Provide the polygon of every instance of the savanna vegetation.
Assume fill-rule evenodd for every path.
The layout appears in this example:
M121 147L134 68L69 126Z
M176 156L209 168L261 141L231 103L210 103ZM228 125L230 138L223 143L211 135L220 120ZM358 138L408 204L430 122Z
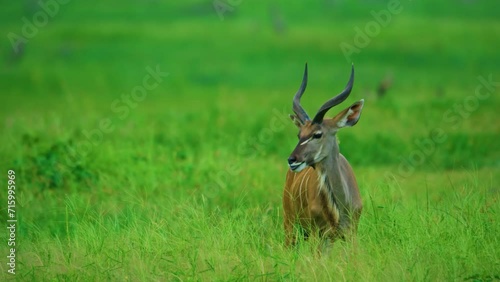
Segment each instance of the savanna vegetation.
M500 279L500 141L498 86L500 82L500 22L497 1L319 1L307 2L273 1L89 1L25 1L2 2L0 13L1 46L0 177L2 182L0 220L1 280L38 281L282 281L492 281ZM302 242L294 249L284 248L281 199L289 155L297 141L297 130L289 118L293 95L299 86L305 61L309 63L309 83L302 104L310 113L345 87L352 62L357 72L353 91L348 101L326 114L330 117L362 97L366 102L358 125L339 131L340 149L354 167L364 203L355 251L349 243L336 243L328 254L317 257L315 240ZM15 275L9 273L8 184L8 170L15 171L16 257Z

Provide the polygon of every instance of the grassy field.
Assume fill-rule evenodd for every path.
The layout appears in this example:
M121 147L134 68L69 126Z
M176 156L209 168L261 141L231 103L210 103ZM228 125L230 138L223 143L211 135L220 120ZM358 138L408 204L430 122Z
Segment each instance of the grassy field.
M34 1L4 3L0 12L1 56L0 97L0 178L2 182L0 222L8 227L8 169L16 172L15 276L9 272L9 229L0 227L0 280L39 281L284 281L500 281L500 125L499 121L500 41L499 4L493 1L400 1L398 13L391 13L386 25L377 22L373 15L389 9L385 1L363 1L357 5L344 1L318 1L306 4L282 1L228 1L227 11L218 15L211 1L185 1L173 4L156 1L112 1L92 3L76 1L60 4L44 25L36 24L46 12ZM288 158L296 143L296 128L289 119L293 95L299 86L305 61L309 63L309 84L302 103L310 114L345 86L353 62L357 75L350 99L327 115L332 116L355 101L364 98L365 106L359 124L339 132L340 149L354 167L364 204L355 250L347 243L337 243L329 253L319 258L314 252L317 241L302 242L294 249L284 249L281 200ZM373 25L380 27L362 47L355 44L358 31ZM359 51L346 58L340 45L358 46ZM10 42L13 33L26 39L16 50ZM377 94L378 85L384 80L393 82L383 95Z

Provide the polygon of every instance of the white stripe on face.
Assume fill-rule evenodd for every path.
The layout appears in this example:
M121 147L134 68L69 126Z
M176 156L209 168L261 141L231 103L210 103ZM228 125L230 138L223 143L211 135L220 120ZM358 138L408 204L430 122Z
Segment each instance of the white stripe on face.
M312 137L310 137L310 138L306 140L299 144L300 145L304 145L308 143L308 142L312 140Z

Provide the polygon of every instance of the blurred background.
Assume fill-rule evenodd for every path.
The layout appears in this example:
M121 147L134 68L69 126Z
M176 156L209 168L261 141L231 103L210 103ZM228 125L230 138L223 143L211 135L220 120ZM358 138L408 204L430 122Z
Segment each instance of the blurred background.
M488 87L482 98L474 98L476 88L483 80L496 81L500 65L498 4L494 1L333 1L294 2L280 1L184 1L177 4L165 1L122 1L88 2L51 0L47 1L22 1L2 4L0 27L3 35L1 89L2 101L2 165L19 166L31 177L25 181L41 188L67 186L66 179L74 177L76 163L80 163L82 177L97 174L94 160L100 158L108 165L119 161L127 144L137 149L135 141L154 142L167 151L157 163L179 169L171 160L194 158L208 160L206 165L216 170L225 165L213 158L212 153L224 158L247 157L235 144L256 148L249 154L279 159L281 166L295 143L295 127L286 124L265 138L258 136L278 111L282 121L291 110L291 100L300 83L305 62L309 63L309 86L302 103L312 116L322 103L343 89L353 62L356 70L355 89L346 104L362 98L367 100L362 120L355 129L345 130L343 149L355 165L396 167L411 158L418 140L427 138L436 127L445 131L447 138L421 160L415 157L416 169L499 168L500 161L497 85ZM153 69L162 75L145 94L139 89ZM100 123L103 119L109 130L101 135ZM68 153L72 161L58 168L55 163L66 163ZM44 165L56 167L50 173Z

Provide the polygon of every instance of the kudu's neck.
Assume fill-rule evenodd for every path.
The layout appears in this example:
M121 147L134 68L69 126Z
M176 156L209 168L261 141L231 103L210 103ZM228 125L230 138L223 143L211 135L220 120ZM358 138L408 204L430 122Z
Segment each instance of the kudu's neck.
M325 150L328 150L328 152L324 158L319 162L316 165L318 172L322 174L327 174L331 178L340 178L339 158L340 160L339 148L336 136L335 135L329 139L325 145ZM339 179L334 179L337 180Z
M344 202L345 196L345 192L343 186L344 181L341 176L340 159L340 155L339 148L336 136L332 136L334 137L326 144L329 151L325 158L316 164L316 168L320 181L322 181L321 185L331 197L331 200L338 202L339 201Z

